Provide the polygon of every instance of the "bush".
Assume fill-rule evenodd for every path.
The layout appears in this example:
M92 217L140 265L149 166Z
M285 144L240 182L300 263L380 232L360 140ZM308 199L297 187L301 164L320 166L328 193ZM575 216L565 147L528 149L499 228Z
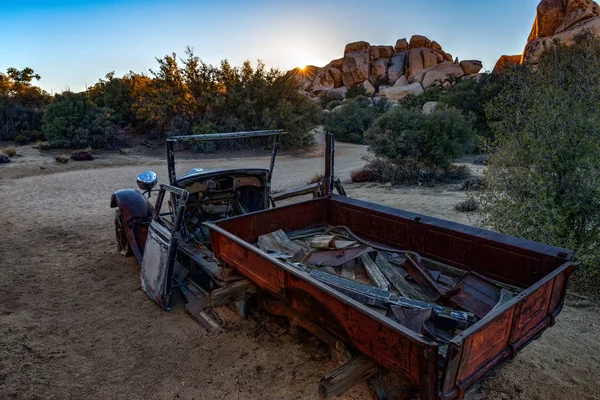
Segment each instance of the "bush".
M30 141L28 137L23 135L17 135L14 140L15 144L19 145L23 145L29 143Z
M327 104L325 108L330 111L343 104L345 103L341 100L334 100L328 103Z
M351 181L357 183L370 182L375 180L375 175L372 170L371 170L367 168L361 168L363 169L356 170L351 172Z
M364 135L371 151L378 157L383 157L397 164L401 164L401 160L409 160L416 164L431 168L448 169L453 160L472 148L475 141L470 121L457 109L439 107L435 112L426 115L419 110L396 107L378 118L373 125Z
M6 155L11 158L15 156L16 154L16 148L13 146L8 146L1 149L0 148L0 152L4 153Z
M582 275L592 287L600 282L600 159L598 152L600 143L600 41L591 35L576 38L573 47L559 45L544 53L536 70L526 67L505 73L507 85L486 110L496 137L486 174L488 188L479 197L482 208L482 224L504 233L576 250L578 259L582 262Z
M30 131L23 131L19 134L28 138L29 142L34 142L38 141L45 140L45 136L44 136L43 132L37 131L32 131L28 130Z
M69 162L69 157L66 155L60 155L55 157L55 160L59 163L65 164Z
M473 176L468 179L464 182L463 183L461 187L461 190L466 191L477 191L483 189L485 189L487 185L486 179L483 177L477 176Z
M353 99L345 101L340 108L324 116L324 127L326 132L335 134L338 141L363 144L363 136L367 129L372 125L376 118L388 111L391 107L391 103L385 99L381 99L374 101L364 96L358 96Z
M479 204L476 200L472 198L469 198L459 203L454 206L455 210L461 212L474 212L479 210Z
M414 185L423 183L431 185L442 183L449 183L464 179L469 175L468 169L463 165L451 165L447 168L442 168L432 167L419 162L409 157L393 162L388 159L377 157L366 160L368 161L366 168L372 175L372 181L377 181L381 183L404 184Z
M92 154L88 151L82 150L78 150L80 151L76 151L72 152L70 157L75 161L92 161L94 158Z
M40 141L33 147L44 151L49 150L52 148L48 142L46 141Z
M66 93L56 96L53 103L47 109L43 119L43 130L50 144L54 147L64 147L81 148L85 147L100 148L106 144L109 137L111 123L110 118L111 109L97 107L88 97L86 93Z
M331 109L333 108L329 108L330 103L335 102L342 102L344 98L343 97L342 95L338 93L324 92L323 94L319 95L319 103L322 108L326 108Z
M353 86L349 89L348 90L346 94L346 99L352 99L359 96L367 96L367 92L365 87L361 84L358 84Z

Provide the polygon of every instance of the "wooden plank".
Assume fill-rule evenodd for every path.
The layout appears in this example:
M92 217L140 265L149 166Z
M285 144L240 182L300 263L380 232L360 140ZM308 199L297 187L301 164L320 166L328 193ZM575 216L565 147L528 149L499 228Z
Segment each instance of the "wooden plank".
M250 295L256 292L256 286L248 280L244 279L230 284L221 288L216 289L209 293L209 299L212 307L216 307L241 300L243 300Z
M370 257L368 254L360 255L360 259L370 280L371 280L374 285L384 290L389 290L389 285L387 280L377 265Z
M399 292L401 296L417 300L428 300L415 289L402 275L385 257L378 253L376 259L376 263L380 270L395 289Z
M333 371L322 379L319 384L319 394L322 399L330 399L343 393L355 385L367 380L377 374L378 370L377 364L372 360L362 355L352 359Z

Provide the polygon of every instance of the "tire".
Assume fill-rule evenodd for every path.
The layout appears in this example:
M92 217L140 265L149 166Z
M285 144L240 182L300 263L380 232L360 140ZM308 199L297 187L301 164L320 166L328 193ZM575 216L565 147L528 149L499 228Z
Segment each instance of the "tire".
M118 252L122 255L128 257L133 255L131 248L126 235L123 221L122 216L118 208L115 212L115 217L114 221L115 225L115 232L117 248Z

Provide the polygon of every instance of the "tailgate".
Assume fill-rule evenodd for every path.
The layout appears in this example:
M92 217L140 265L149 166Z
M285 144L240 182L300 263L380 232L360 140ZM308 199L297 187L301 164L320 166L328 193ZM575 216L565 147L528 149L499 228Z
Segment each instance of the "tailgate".
M448 351L448 363L443 380L442 399L461 398L465 391L473 384L482 378L500 364L514 357L516 353L533 340L537 339L545 329L554 325L556 317L562 309L568 279L576 264L569 261L543 279L516 297L484 319L463 332L451 341Z

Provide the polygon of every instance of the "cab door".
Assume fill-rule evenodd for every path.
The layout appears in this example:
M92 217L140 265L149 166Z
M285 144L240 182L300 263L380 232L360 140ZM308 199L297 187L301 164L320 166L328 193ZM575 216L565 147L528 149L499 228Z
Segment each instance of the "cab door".
M186 203L188 199L188 192L179 188L164 184L160 188L157 198L152 220L150 224L141 269L141 286L148 296L165 310L169 310L175 262L180 242ZM169 200L165 203L166 194L169 194Z

